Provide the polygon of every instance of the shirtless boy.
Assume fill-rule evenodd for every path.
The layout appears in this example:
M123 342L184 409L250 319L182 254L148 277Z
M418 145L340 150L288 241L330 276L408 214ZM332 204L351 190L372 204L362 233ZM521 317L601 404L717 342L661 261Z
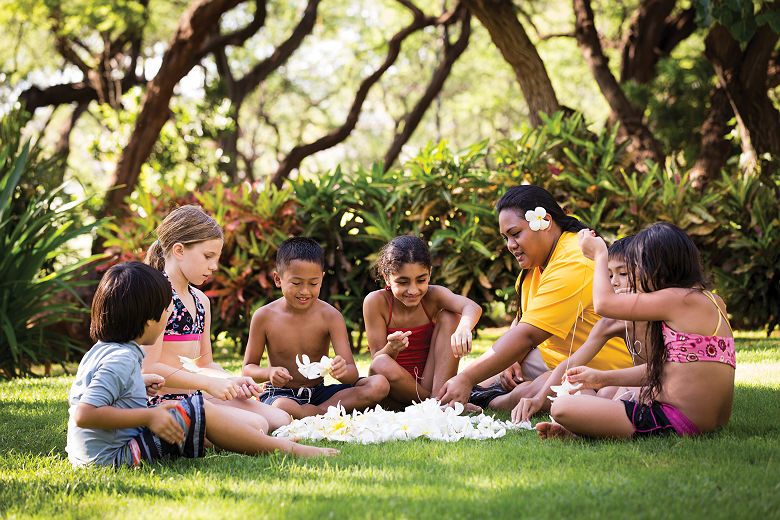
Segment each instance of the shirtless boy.
M282 297L258 309L253 315L242 373L258 382L266 382L259 400L279 408L298 418L325 413L328 407L340 403L348 411L373 406L388 395L389 383L381 374L360 378L349 346L345 321L338 310L318 298L323 277L323 252L319 244L309 238L298 237L285 240L277 250L276 269L273 275L276 286L282 289ZM306 355L315 362L328 355L331 342L335 354L330 369L330 375L342 384L325 385L323 378L309 379L299 372L296 357ZM268 352L268 366L261 366L260 362L266 347Z

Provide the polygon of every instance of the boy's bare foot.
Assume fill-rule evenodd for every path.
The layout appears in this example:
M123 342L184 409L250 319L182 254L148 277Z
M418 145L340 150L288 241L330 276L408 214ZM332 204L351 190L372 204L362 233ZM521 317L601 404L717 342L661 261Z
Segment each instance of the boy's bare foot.
M557 423L545 422L541 422L536 425L536 429L539 436L543 439L551 438L568 439L578 438L579 437L561 425Z
M470 403L467 402L464 406L464 410L470 413L482 413L483 411L484 410L480 407L474 404Z

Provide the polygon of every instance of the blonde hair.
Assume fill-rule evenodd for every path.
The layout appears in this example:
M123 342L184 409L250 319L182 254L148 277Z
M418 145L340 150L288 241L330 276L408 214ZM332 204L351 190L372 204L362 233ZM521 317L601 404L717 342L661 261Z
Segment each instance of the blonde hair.
M157 239L148 249L144 262L161 272L164 268L165 257L169 254L176 243L181 243L186 247L203 241L224 238L222 229L214 218L206 214L200 206L186 205L178 208L169 213L156 230Z

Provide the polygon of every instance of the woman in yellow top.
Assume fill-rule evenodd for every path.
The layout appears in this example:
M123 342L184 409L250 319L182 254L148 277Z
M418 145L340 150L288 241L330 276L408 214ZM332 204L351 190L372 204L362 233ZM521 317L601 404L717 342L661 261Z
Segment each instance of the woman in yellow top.
M499 382L482 396L482 404L491 403L491 408L512 409L521 398L533 396L546 379L542 377L530 385L524 385L504 397L494 398L514 389L524 380L531 381L553 369L584 343L594 325L601 318L594 311L592 297L594 263L583 255L578 245L577 232L587 227L574 217L566 215L548 191L534 185L522 185L509 189L496 205L501 235L522 270L516 285L520 301L518 313L509 330L501 336L489 350L444 384L437 396L443 404L455 401L466 404L476 384L497 373ZM631 357L622 340L616 338L609 341L587 366L601 370L632 367Z

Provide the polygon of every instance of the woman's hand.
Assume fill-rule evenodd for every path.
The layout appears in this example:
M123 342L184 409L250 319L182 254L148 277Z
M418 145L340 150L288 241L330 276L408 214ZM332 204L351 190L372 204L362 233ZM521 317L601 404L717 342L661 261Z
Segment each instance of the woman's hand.
M540 400L536 397L530 398L521 398L519 402L511 412L511 419L513 423L528 421L530 417L538 412L542 409L544 396Z
M471 351L472 345L472 331L467 327L461 327L459 326L451 337L451 346L454 357L459 358L466 356Z
M387 353L394 359L400 352L408 347L409 341L408 339L411 334L411 331L397 331L387 336L387 343L385 348L388 352Z
M582 389L593 389L597 390L605 386L607 386L604 377L605 372L584 366L568 368L563 378L573 384L583 383Z
M450 378L441 388L436 398L439 400L441 405L449 404L455 402L459 402L465 405L468 401L473 387L461 374Z
M595 231L588 229L583 229L578 232L578 239L579 245L584 255L593 261L599 253L607 254L607 247L602 238L596 236Z
M270 375L269 379L271 383L274 387L280 388L285 387L287 383L293 379L289 372L286 368L282 367L272 367L270 371Z

